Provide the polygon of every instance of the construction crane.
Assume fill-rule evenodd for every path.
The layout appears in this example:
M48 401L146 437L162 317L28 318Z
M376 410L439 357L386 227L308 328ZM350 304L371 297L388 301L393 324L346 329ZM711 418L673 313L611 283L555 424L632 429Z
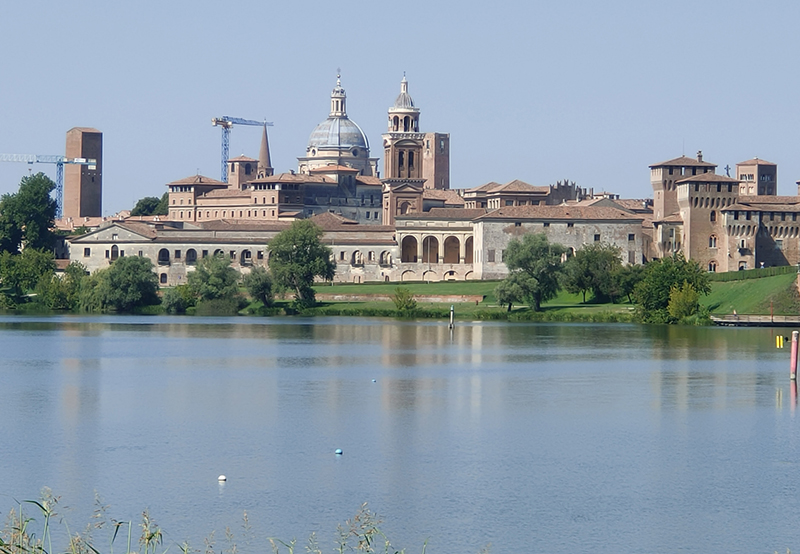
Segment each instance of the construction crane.
M0 162L22 162L30 164L39 163L51 163L56 165L56 191L57 211L56 218L61 218L63 215L63 176L65 164L73 164L86 165L91 170L95 170L97 162L95 159L77 158L68 158L64 156L56 155L13 154L0 154Z
M222 127L222 143L221 182L227 182L228 176L228 166L230 139L230 130L235 125L266 126L273 126L272 122L250 120L228 116L224 116L220 118L212 118L212 125Z

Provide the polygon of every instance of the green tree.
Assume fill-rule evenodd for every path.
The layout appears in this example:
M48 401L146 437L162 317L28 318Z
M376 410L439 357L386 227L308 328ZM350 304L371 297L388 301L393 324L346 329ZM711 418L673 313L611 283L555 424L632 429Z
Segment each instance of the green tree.
M158 204L154 210L151 215L168 215L169 211L169 193L165 192L162 196Z
M516 283L523 287L525 299L535 311L540 311L542 303L554 298L559 289L559 281L562 271L561 259L566 250L562 245L549 242L545 234L526 234L520 239L512 239L509 243L503 258L510 272L508 279L514 279Z
M672 287L683 287L685 282L690 284L697 293L705 295L711 291L708 275L695 261L685 259L680 253L673 256L651 261L645 266L643 279L635 286L633 295L638 316L641 321L649 323L671 323L676 321L669 313L668 308Z
M395 288L395 292L391 297L394 304L397 310L403 313L407 313L416 310L417 306L417 302L411 290L407 288L399 286Z
M43 276L36 285L37 301L51 310L74 310L78 308L81 285L87 274L85 267L78 262L71 262L67 267L62 275L52 274Z
M206 301L220 299L233 299L238 292L238 283L240 279L240 274L230 266L230 260L221 254L214 256L207 256L198 262L194 271L188 274L188 284L195 296L201 300Z
M54 274L55 264L52 253L48 251L37 250L32 248L25 248L21 254L12 254L7 251L0 253L0 282L6 290L8 295L20 302L23 295L32 291L43 277L48 278Z
M131 216L148 216L153 215L161 200L157 197L147 196L149 197L144 197L139 200L131 211Z
M114 261L110 267L98 271L86 280L89 290L81 290L81 306L84 310L91 311L112 309L119 312L129 312L138 307L155 304L159 302L157 293L158 287L157 277L152 263L148 258L135 256L125 256Z
M673 320L678 321L690 316L697 314L700 306L699 301L700 296L691 283L685 281L682 286L675 285L671 288L669 301L667 309L669 314Z
M629 302L633 303L633 293L636 286L643 278L644 274L644 266L640 265L631 264L621 267L615 272L614 277L615 285L619 296L626 296Z
M252 298L261 302L265 307L269 307L273 305L274 301L273 285L272 278L269 273L264 267L256 266L251 269L250 273L244 276L243 280L243 284Z
M564 266L563 286L569 292L575 294L582 293L583 303L586 303L586 293L591 291L593 300L597 302L614 301L618 293L615 284L614 274L622 265L620 258L620 248L607 244L594 243L585 246L576 252L575 256L569 258Z
M22 247L35 249L50 250L55 245L54 221L58 203L50 196L56 184L42 172L22 178L18 192L0 197L0 251L18 253Z
M500 282L495 289L494 293L498 303L501 305L507 305L507 311L510 312L514 304L519 304L524 302L528 294L527 292L533 285L527 281L531 279L528 275L521 272L516 272L509 275L509 277Z
M280 290L294 290L296 304L301 307L312 306L315 302L315 294L312 286L316 277L320 277L326 280L331 280L335 272L335 265L331 260L331 250L321 242L323 231L310 220L299 220L292 223L291 227L279 233L269 243L269 264L275 283Z

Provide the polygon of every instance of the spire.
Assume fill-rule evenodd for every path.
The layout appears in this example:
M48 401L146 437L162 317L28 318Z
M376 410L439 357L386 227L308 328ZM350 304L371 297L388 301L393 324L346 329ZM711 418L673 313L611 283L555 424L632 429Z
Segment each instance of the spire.
M346 94L341 85L341 77L340 70L337 69L337 83L331 94L331 109L329 117L336 117L345 118L347 117L346 110Z
M271 161L266 124L263 127L257 172L258 177L265 177L273 175L274 171L271 165Z

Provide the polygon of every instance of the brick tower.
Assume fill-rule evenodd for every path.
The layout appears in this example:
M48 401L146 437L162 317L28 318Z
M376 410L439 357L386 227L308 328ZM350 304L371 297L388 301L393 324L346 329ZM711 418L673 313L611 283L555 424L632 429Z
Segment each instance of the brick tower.
M70 158L79 158L96 159L95 169L89 169L88 165L68 164L64 166L63 217L75 220L85 217L101 217L102 210L102 133L96 129L76 127L67 131L65 157Z

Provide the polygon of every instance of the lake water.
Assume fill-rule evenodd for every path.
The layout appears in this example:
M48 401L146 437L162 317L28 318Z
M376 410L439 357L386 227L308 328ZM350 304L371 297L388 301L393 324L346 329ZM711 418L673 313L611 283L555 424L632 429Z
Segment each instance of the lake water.
M458 323L452 334L445 323L360 319L121 317L0 317L0 508L6 511L48 486L62 498L62 512L74 532L89 522L96 490L110 506L109 517L137 522L144 507L165 531L165 546L186 540L202 550L204 536L216 529L216 552L225 549L224 528L230 526L242 554L269 552L266 537L297 538L300 545L315 530L326 553L334 546L336 524L352 516L363 501L385 518L382 527L395 546L418 553L427 538L427 553L476 553L490 542L492 552L582 553L769 552L800 548L800 420L789 378L789 350L776 350L773 330L611 325ZM241 529L245 509L253 532L249 540ZM102 534L97 534L99 550L109 552Z

